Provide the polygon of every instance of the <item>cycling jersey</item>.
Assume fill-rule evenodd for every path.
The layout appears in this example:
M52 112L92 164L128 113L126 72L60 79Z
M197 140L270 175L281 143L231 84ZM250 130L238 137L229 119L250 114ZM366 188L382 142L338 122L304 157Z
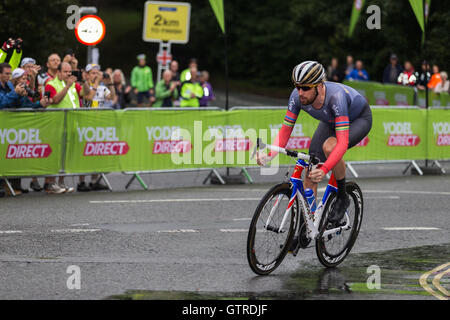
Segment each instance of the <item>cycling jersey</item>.
M288 109L282 127L275 140L275 145L285 148L301 109L305 111L313 117L321 121L329 127L337 139L337 144L326 160L321 168L326 175L342 158L348 148L359 142L359 140L355 143L354 139L349 139L349 129L352 122L360 117L364 110L368 110L369 116L366 111L363 115L369 120L366 122L358 123L358 126L366 126L360 130L354 130L358 132L358 139L361 133L367 134L370 130L371 126L371 113L367 101L354 89L348 86L338 83L326 81L324 84L326 89L324 103L320 109L316 109L310 105L302 105L300 101L297 88L292 91L289 101ZM318 126L318 130L322 127ZM351 145L348 144L351 140ZM365 135L360 138L364 138Z

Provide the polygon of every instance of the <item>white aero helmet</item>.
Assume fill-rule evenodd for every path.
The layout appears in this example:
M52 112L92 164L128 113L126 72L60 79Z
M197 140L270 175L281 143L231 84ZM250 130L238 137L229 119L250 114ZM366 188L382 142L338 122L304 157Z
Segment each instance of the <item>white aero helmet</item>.
M295 86L302 86L300 85L309 86L314 86L323 81L325 75L325 71L323 65L315 61L305 61L295 66L292 72L292 80Z

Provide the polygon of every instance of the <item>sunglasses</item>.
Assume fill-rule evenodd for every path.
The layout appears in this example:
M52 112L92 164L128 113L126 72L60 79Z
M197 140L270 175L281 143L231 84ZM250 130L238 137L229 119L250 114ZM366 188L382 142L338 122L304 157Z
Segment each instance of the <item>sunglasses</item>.
M314 87L304 86L296 86L297 91L298 90L301 90L305 92L306 92L312 89Z
M297 85L295 86L297 90L301 90L305 92L306 92L312 89L313 88L314 88L319 84L314 84L316 85L301 86L302 85L297 86Z

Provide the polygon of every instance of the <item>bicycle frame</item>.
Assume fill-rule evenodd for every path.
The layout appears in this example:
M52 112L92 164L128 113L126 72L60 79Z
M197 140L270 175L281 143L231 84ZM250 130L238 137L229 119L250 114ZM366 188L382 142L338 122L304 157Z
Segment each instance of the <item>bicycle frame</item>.
M304 169L308 167L308 165L303 159L298 159L293 173L290 179L292 186L292 194L280 225L278 232L282 232L285 224L291 212L291 210L296 198L299 200L300 204L306 224L307 235L308 239L315 239L319 236L324 237L334 233L350 229L348 213L345 213L346 219L346 225L328 230L326 230L320 235L319 226L325 206L330 197L330 193L337 192L337 184L334 175L332 174L329 180L323 196L320 202L317 206L315 213L313 214L307 201L304 194L305 194L302 177L301 176ZM270 222L274 213L278 208L282 195L279 195L271 211L267 220L266 227L270 225ZM297 224L297 230L301 225Z

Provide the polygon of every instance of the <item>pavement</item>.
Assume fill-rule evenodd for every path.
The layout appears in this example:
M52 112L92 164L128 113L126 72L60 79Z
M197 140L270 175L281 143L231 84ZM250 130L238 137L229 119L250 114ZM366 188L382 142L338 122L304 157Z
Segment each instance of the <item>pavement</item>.
M136 179L126 191L125 186L131 176L115 173L106 175L114 191L49 195L33 192L16 197L0 198L0 299L219 299L223 298L282 299L448 299L450 243L449 231L450 183L449 174L420 176L401 173L407 164L355 165L359 178L347 177L359 183L364 195L364 218L356 244L345 261L335 269L326 269L320 265L313 247L302 250L296 258L289 254L278 269L268 276L257 276L249 268L246 257L246 239L251 217L259 200L272 185L283 180L286 168L271 176L263 176L257 168L248 170L255 183L219 186L203 183L208 171L149 174L141 176L150 189L144 191ZM76 186L77 178L67 177L66 184ZM442 162L444 169L450 173L450 162ZM30 179L23 179L22 186L28 186ZM239 169L230 169L231 174L239 174Z

